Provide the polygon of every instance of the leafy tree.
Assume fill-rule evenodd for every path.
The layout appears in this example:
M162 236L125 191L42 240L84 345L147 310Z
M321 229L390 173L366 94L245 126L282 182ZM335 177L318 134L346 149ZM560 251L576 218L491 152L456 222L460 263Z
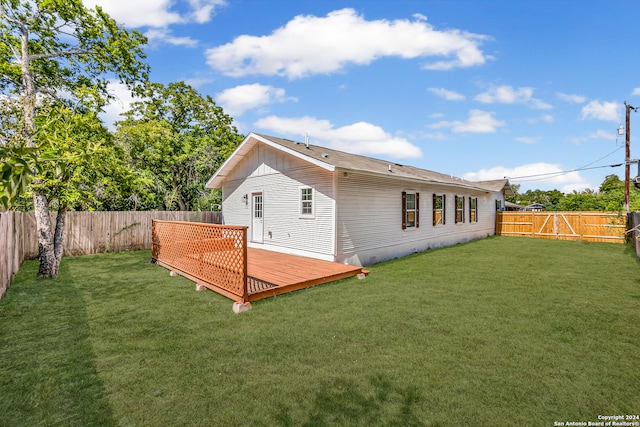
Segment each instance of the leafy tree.
M606 176L599 188L600 193L611 193L620 190L624 191L624 183L615 173L610 175Z
M0 206L9 209L17 198L28 190L28 182L35 164L36 155L35 150L25 147L18 147L12 148L0 145Z
M19 127L20 116L19 111L20 106L16 100L6 96L0 96L0 205L6 209L10 208L13 204L16 198L27 190L28 182L31 174L31 170L35 165L36 154L35 149L30 149L21 144L15 132Z
M521 184L515 184L511 183L510 185L512 190L514 194L514 196L508 197L506 197L506 201L508 201L512 203L518 203L520 197L520 193L519 193L521 186Z
M141 47L146 39L138 32L128 32L100 9L90 10L84 7L81 0L0 0L0 91L5 94L10 93L18 97L23 107L20 122L19 138L27 148L37 148L39 125L35 120L38 103L49 99L52 105L63 99L71 99L82 102L88 108L100 108L109 96L107 89L107 76L114 76L131 87L146 77L148 67L141 61L144 57ZM36 218L40 264L38 277L55 277L59 268L64 224L64 217L58 216L54 234L49 212L49 200L41 187L42 183L34 180L33 201ZM43 154L38 152L38 160Z
M128 168L124 151L114 143L113 137L103 125L94 110L76 109L57 104L44 108L38 108L39 114L35 117L39 129L36 140L42 159L51 161L43 163L39 173L35 177L33 189L46 195L49 201L57 206L59 216L70 210L112 209L114 204L119 204L118 208L130 209L128 201L121 199L145 197L145 187L151 183L136 175Z
M155 83L148 85L143 101L133 103L124 120L117 124L117 140L130 154L134 167L153 177L157 185L157 193L163 200L166 209L171 209L174 205L182 211L200 207L205 203L219 203L219 195L213 196L205 192L204 185L222 162L226 159L242 140L242 136L232 124L232 118L223 112L222 108L216 105L210 96L203 96L190 86L182 82L165 85Z
M582 192L575 191L562 198L559 204L559 209L565 211L604 211L605 209L604 202L598 193L591 189L587 189Z

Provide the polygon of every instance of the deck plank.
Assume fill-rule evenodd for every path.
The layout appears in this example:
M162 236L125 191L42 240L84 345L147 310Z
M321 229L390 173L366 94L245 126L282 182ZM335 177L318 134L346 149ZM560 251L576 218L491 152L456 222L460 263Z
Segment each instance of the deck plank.
M357 267L305 257L253 248L247 248L247 262L248 276L278 285L276 287L253 294L250 299L255 300L286 292L357 275L362 272L362 267Z

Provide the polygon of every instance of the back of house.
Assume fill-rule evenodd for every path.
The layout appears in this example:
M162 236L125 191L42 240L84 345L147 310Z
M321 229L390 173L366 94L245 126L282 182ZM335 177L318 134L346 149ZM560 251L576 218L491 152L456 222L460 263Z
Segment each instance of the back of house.
M504 197L512 192L507 180L473 182L409 166L274 137L252 133L247 137L207 183L207 188L222 188L222 207L224 224L249 226L248 242L249 246L360 266L406 255L411 253L485 237L495 233L495 211L504 205Z

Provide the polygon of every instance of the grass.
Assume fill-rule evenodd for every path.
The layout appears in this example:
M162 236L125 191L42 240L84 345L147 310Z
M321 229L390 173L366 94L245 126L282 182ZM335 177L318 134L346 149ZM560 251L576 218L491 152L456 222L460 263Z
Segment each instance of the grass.
M26 261L0 305L0 426L267 425L294 426L357 425L503 425L538 426L570 421L597 421L597 415L640 414L640 264L629 246L495 237L374 265L367 280L348 279L256 302L250 312L234 315L231 301L212 292L195 292L194 284L150 263L149 251L64 258L58 280L36 280L37 263Z

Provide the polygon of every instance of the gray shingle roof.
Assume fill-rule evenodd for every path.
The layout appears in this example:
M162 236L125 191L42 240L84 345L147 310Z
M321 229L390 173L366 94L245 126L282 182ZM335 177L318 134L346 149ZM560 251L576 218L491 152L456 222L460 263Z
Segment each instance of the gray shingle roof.
M330 170L349 171L410 181L445 185L496 192L504 190L507 195L512 192L507 179L477 182L465 180L457 177L394 162L352 154L319 146L290 140L261 134L251 133L246 137L241 146L231 157L241 150L242 145L248 142L252 136L257 136L259 140L265 140L283 148L287 151L296 153L297 157L311 159L313 163L321 165ZM229 158L206 185L210 188L217 188L227 173L224 172L225 167L233 167L234 162L229 162Z

